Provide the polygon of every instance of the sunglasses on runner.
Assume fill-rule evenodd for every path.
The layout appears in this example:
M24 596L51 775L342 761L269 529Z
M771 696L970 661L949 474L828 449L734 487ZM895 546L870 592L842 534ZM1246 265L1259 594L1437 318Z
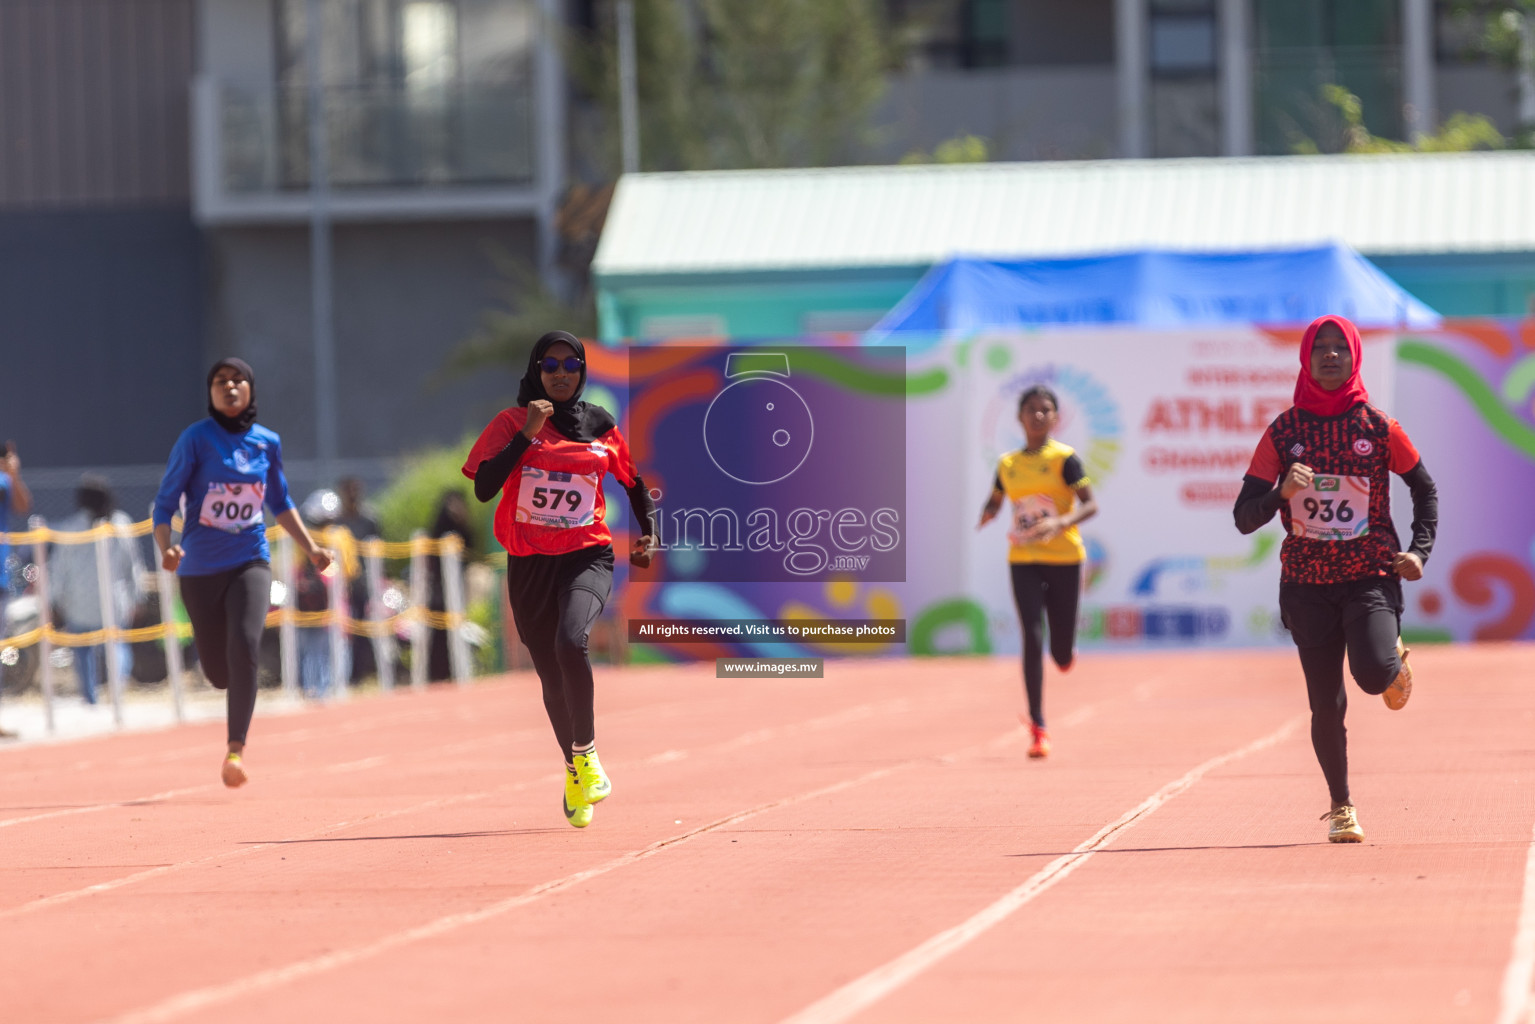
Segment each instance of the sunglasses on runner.
M564 370L571 373L578 372L584 364L581 358L574 356L569 356L561 360L555 357L544 357L540 364L542 371L546 373L554 373L563 366Z

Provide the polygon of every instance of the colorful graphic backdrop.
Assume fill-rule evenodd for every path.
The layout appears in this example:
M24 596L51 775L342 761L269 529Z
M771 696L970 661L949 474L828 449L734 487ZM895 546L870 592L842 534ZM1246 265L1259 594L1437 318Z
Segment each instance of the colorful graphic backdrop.
M872 583L834 576L814 583L640 583L623 589L624 613L635 617L906 617L911 653L1015 652L1020 644L1007 578L1005 532L1001 519L979 532L975 526L999 454L1022 443L1015 415L1017 394L1029 384L1046 383L1060 395L1062 419L1056 436L1082 454L1103 512L1082 527L1089 554L1081 627L1083 648L1270 645L1288 642L1277 620L1279 521L1246 538L1235 531L1230 510L1249 458L1270 419L1289 405L1298 363L1299 327L1243 327L1171 332L1086 329L951 336L906 361L906 582ZM1367 332L1363 372L1373 402L1404 423L1439 486L1441 529L1424 581L1406 586L1408 639L1452 641L1535 637L1535 459L1535 322L1468 321L1427 332ZM686 378L666 375L667 348L634 350L652 369L635 374L637 403L686 387ZM628 357L620 349L593 358L592 381L617 404L627 403ZM743 647L656 649L668 657L712 657L745 650L760 654L831 653L842 647ZM828 384L852 394L889 381L845 373ZM1394 519L1405 538L1412 508L1405 488L1393 488Z

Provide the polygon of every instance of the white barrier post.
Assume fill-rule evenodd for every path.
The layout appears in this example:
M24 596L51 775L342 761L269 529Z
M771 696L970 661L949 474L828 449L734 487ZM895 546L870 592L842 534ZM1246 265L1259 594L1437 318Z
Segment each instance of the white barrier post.
M455 682L459 685L467 684L470 676L470 661L464 634L465 612L461 554L463 550L463 542L455 533L442 539L439 553L443 587L445 609L450 619L449 644L450 661Z
M345 625L350 617L347 583L338 551L337 557L328 571L329 575L325 577L330 614L328 628L330 670L332 683L332 692L337 700L345 700L349 695L350 668L347 645L350 637Z
M97 574L99 606L101 614L108 688L111 696L115 724L120 728L124 726L123 681L110 564L112 529L98 526L92 530ZM76 648L77 658L86 652L86 648Z
M183 666L180 634L174 612L174 596L175 576L163 568L163 564L156 567L156 576L162 625L165 632L163 640L167 674L177 723L185 721Z
M425 532L419 530L412 533L410 562L411 568L411 649L412 653L411 684L413 689L423 689L426 683L428 648L426 556L425 551L427 538Z
M51 598L47 560L47 542L38 540L33 547L34 553L33 558L38 574L35 584L35 595L39 605L38 625L42 631L38 645L40 683L44 705L46 729L50 735L56 731L54 700L53 673L53 646L48 636L51 625ZM46 521L41 517L34 517L28 524L31 529L46 529ZM0 633L4 633L4 625L0 622Z
M293 578L294 548L292 538L283 530L277 541L278 576L284 587L284 599L279 612L279 632L281 680L284 697L290 700L298 699L298 657L295 626L292 618L297 598Z
M385 693L394 688L394 644L392 631L387 630L384 621L389 613L383 602L382 541L373 539L363 542L368 596L367 614L373 625L372 642L380 687Z

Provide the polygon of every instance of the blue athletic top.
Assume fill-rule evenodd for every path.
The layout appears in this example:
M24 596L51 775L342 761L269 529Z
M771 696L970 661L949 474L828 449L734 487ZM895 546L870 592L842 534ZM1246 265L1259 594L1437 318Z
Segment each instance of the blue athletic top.
M153 524L169 524L186 496L181 545L185 551L177 574L192 576L213 574L260 560L271 561L262 512L263 503L277 515L294 507L282 470L280 439L277 433L255 423L243 435L228 432L209 416L184 430L173 447L154 506Z
M0 535L7 534L10 529L10 521L12 480L7 473L0 472ZM5 537L0 536L0 591L9 587L8 563L10 548L9 541ZM0 592L0 606L7 594Z

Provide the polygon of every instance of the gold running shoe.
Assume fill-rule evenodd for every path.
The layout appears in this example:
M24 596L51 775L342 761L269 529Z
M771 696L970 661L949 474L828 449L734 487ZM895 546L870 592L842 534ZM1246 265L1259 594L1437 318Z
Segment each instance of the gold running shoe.
M567 775L565 782L563 802L564 812L569 823L574 827L583 828L591 823L593 816L593 807L586 799L583 789L573 768L567 768Z
M1356 811L1352 805L1344 805L1323 814L1319 820L1329 820L1328 841L1335 843L1358 843L1363 841L1364 833L1357 820Z
M241 755L236 753L228 753L223 763L221 773L222 783L229 788L237 788L243 785L249 780L244 768Z
M1411 697L1413 673L1407 661L1410 651L1398 637L1397 650L1401 667L1396 677L1382 694L1385 703L1391 710L1401 710Z

